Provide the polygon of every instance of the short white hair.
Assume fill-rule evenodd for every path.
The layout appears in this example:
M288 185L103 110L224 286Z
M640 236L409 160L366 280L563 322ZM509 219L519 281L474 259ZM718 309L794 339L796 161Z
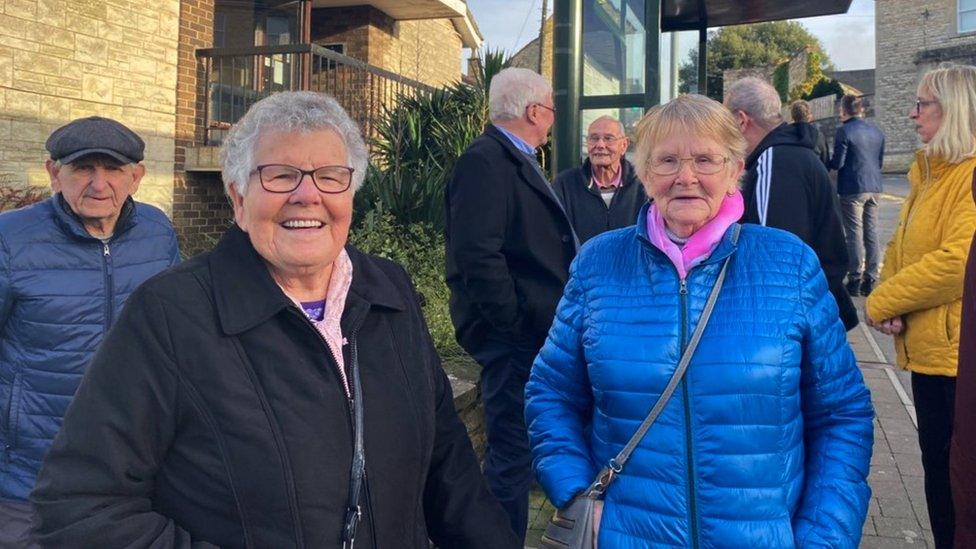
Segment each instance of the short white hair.
M764 129L770 130L783 123L782 108L782 102L778 93L771 84L755 77L748 77L736 81L731 85L727 92L725 104L732 112L741 111L745 113Z
M537 73L528 69L520 68L505 68L493 77L490 83L489 100L489 116L492 121L502 121L522 118L527 107L532 104L544 101L552 95L552 87L546 79Z
M343 142L347 151L347 162L353 169L351 188L354 192L359 189L365 177L368 160L368 152L358 126L334 98L324 93L301 91L276 93L255 103L247 112L229 131L220 150L220 159L225 192L229 195L231 184L242 195L246 193L251 173L255 167L254 153L257 142L261 135L270 131L281 131L303 133L321 130L330 130L335 132Z
M608 121L614 123L618 128L620 135L626 137L626 133L625 128L622 122L616 118L610 115L602 115L592 121L589 125L587 131L595 124L602 121Z

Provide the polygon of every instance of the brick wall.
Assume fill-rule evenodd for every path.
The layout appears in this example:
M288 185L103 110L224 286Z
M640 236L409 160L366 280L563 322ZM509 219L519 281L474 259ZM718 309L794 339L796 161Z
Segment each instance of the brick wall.
M906 171L913 158L914 152L920 145L908 114L914 104L918 82L922 74L942 61L951 61L972 63L976 56L976 33L957 34L957 0L939 0L927 2L912 0L885 0L876 4L876 51L884 53L877 56L875 106L878 124L886 136L885 171Z
M13 184L49 185L42 165L47 156L43 144L51 131L75 118L92 115L112 117L127 125L142 136L147 143L146 160L147 174L136 197L170 211L172 203L176 101L178 23L180 0L115 0L111 2L78 0L0 0L0 179Z
M190 255L204 251L212 245L227 226L231 217L230 209L224 194L219 174L209 173L188 173L184 171L188 147L204 142L205 113L204 65L197 62L195 49L212 47L213 41L214 0L182 0L179 23L179 66L177 76L172 217L180 240L181 248L185 254Z

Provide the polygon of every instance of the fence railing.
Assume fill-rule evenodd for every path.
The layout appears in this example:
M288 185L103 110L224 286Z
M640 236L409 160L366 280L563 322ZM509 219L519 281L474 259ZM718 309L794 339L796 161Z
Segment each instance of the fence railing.
M295 44L295 45L200 49L195 53L203 65L205 77L205 139L207 145L219 145L228 129L244 115L252 104L274 92L304 90L326 92L333 96L359 124L367 138L374 136L374 120L387 108L394 107L400 98L435 91L433 87L314 44Z

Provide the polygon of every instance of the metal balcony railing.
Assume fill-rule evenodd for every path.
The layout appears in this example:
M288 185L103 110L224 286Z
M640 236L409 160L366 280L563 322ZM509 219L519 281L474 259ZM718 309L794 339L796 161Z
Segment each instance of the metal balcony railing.
M219 145L229 127L241 118L252 104L274 92L304 90L325 92L333 96L359 124L366 138L374 137L374 120L387 108L394 107L400 98L435 91L433 87L313 44L200 49L196 53L204 68L205 80L205 139L207 145Z

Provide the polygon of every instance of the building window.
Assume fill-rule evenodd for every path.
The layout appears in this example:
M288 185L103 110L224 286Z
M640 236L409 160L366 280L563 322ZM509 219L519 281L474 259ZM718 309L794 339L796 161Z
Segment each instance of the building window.
M216 13L214 16L214 47L226 47L226 33L228 17L223 13Z
M962 33L967 32L972 32L976 31L976 0L958 0L958 32Z

